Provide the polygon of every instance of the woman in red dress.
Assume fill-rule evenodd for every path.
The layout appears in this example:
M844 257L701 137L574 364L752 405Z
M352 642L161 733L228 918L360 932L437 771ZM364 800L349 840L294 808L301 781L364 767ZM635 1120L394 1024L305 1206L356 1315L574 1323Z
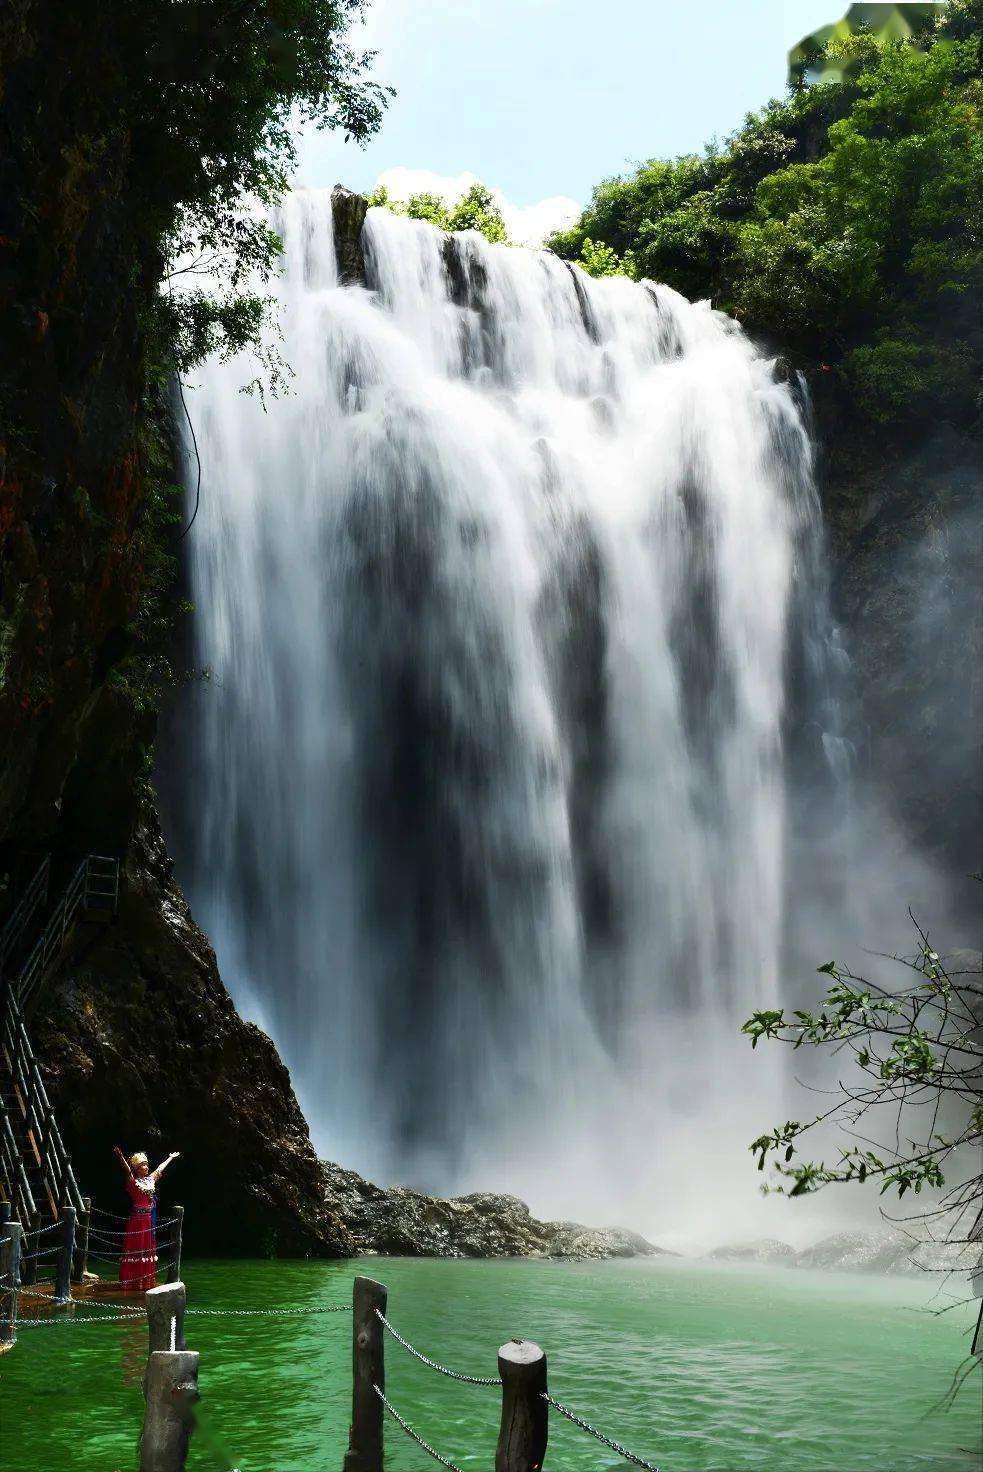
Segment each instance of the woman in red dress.
M151 1173L147 1155L140 1151L127 1159L117 1145L114 1150L127 1174L126 1188L131 1200L131 1208L125 1231L119 1276L120 1285L130 1291L145 1291L156 1286L156 1184L170 1163L179 1157L179 1152L172 1153Z

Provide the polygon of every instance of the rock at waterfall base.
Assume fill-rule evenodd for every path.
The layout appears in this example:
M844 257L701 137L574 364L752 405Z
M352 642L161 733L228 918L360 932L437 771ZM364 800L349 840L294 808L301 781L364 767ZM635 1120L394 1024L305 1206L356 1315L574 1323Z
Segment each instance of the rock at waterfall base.
M595 1259L654 1255L666 1252L635 1233L617 1228L594 1229L567 1222L542 1222L532 1216L527 1205L510 1194L477 1193L450 1199L436 1198L406 1187L382 1188L337 1165L325 1161L326 1203L331 1213L345 1221L359 1252L386 1255L449 1257L517 1257Z
M790 1267L843 1272L863 1272L913 1275L972 1271L980 1256L979 1245L960 1241L958 1227L953 1234L955 1240L946 1241L940 1228L933 1237L929 1237L915 1220L904 1227L849 1230L835 1233L800 1251L774 1238L720 1245L706 1255L714 1261L779 1264Z

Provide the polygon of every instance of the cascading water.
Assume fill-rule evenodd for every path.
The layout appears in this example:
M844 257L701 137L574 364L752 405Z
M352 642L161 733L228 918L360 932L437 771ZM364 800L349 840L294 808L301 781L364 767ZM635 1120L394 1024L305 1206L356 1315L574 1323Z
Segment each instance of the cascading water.
M185 827L194 833L179 870L235 997L277 1040L322 1152L379 1177L434 1187L517 1189L539 1207L663 1230L692 1220L698 1175L746 1179L748 1133L771 1121L776 1102L736 1031L747 1012L774 999L783 945L789 668L800 666L819 542L808 443L792 394L732 321L659 285L591 279L558 259L370 210L362 234L368 286L338 284L329 194L292 195L283 206L282 330L293 390L266 407L238 391L247 373L237 362L207 365L190 400L205 474L201 508L189 543L202 680L182 713Z

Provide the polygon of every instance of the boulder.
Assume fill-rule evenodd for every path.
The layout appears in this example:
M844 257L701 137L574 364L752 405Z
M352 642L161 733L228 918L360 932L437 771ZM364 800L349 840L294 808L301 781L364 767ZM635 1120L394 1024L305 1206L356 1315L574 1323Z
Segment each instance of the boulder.
M478 1193L443 1200L406 1187L382 1188L337 1165L325 1162L326 1202L331 1213L344 1220L360 1252L390 1255L448 1257L517 1257L602 1258L653 1255L662 1251L636 1234L620 1229L592 1229L573 1223L542 1222L532 1217L527 1205L511 1195Z
M922 1235L918 1223L913 1221L907 1229L883 1228L839 1232L825 1238L795 1256L793 1265L797 1267L833 1270L901 1274L941 1273L950 1271L969 1272L980 1255L976 1245L931 1240Z
M791 1245L778 1239L763 1238L722 1245L706 1254L712 1260L789 1264L796 1256L796 1251Z

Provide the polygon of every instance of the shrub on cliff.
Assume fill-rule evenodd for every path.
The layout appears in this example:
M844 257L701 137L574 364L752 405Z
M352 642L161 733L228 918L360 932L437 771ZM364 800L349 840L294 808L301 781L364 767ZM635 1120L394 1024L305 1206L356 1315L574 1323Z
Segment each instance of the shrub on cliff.
M971 423L978 413L983 347L983 87L980 74L981 0L951 0L922 49L904 41L879 45L863 31L834 48L857 65L846 81L796 89L748 119L723 147L711 146L702 157L648 161L632 176L602 182L576 227L552 238L552 248L592 269L602 245L619 257L631 252L632 273L669 283L692 298L709 297L756 333L834 371L860 414L880 423Z
M386 186L380 186L368 198L369 205L387 208L393 212L429 222L448 232L475 230L482 234L492 243L510 243L503 216L489 188L476 181L455 204L448 204L440 196L426 192L410 195L405 201L391 198Z

